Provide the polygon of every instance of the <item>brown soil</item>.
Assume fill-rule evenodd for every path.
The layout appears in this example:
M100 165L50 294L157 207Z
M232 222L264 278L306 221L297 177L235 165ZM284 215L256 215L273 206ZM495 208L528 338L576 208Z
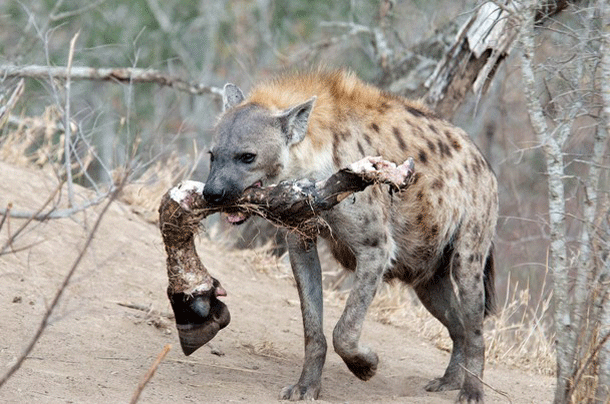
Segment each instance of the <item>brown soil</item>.
M165 256L159 232L155 225L145 222L126 205L115 203L110 209L41 339L22 367L0 391L0 403L108 403L129 402L138 383L166 343L173 347L140 397L142 403L234 402L253 403L275 403L281 388L299 378L302 357L302 328L297 294L287 267L280 266L264 271L253 265L255 253L233 253L201 237L198 246L201 258L212 274L220 280L229 294L224 300L231 312L232 322L212 341L213 349L205 345L189 357L182 355L172 321L160 315L171 311L166 295ZM0 329L0 373L4 373L20 354L34 333L46 308L79 252L96 217L96 208L69 218L33 224L15 242L12 249L21 251L0 256L0 309L3 317ZM418 330L386 325L367 319L362 341L376 349L381 359L377 376L364 383L351 375L338 356L330 350L323 375L321 402L344 403L451 403L458 392L428 393L423 388L429 379L441 375L450 356L416 334ZM17 210L37 209L54 189L56 181L38 171L14 167L0 162L0 207L11 201ZM498 390L506 392L514 403L551 402L554 382L552 378L527 374L517 369L488 365L484 380ZM327 296L325 311L326 336L330 336L342 309L335 300ZM24 221L11 219L0 231L0 247ZM487 402L509 403L508 399L486 387ZM117 303L131 303L152 308L151 313L124 307Z

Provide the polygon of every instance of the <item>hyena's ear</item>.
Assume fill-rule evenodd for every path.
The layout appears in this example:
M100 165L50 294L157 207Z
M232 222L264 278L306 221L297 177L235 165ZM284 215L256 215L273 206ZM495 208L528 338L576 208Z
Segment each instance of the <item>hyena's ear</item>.
M317 97L315 96L303 103L289 108L283 111L278 118L287 141L288 145L298 143L303 140L307 131L309 118L315 101Z
M235 85L231 83L226 83L223 89L223 112L231 108L242 102L245 98L243 92Z

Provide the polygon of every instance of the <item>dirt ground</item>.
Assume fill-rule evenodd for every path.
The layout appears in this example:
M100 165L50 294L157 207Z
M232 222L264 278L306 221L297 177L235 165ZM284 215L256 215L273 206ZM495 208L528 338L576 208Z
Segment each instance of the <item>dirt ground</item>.
M231 312L232 322L212 341L213 349L205 345L188 358L181 352L173 322L160 315L171 311L166 295L165 256L159 232L155 225L146 222L129 207L117 202L110 209L41 339L22 367L0 391L0 403L128 403L143 376L166 344L173 346L140 398L141 403L230 403L275 403L281 388L296 381L299 375L303 351L302 330L297 294L288 268L280 265L264 272L255 268L256 253L234 253L201 237L198 248L203 262L214 276L220 279L228 294L224 300ZM48 304L77 256L96 217L98 208L69 218L33 224L13 244L14 253L0 256L0 309L2 313L0 332L0 373L4 373L20 354L34 333ZM386 325L367 319L362 341L378 351L380 363L377 375L368 382L362 382L351 375L338 356L330 349L324 372L320 403L449 403L455 400L458 392L428 393L423 388L427 381L443 372L450 355L417 335L418 330ZM39 171L14 167L0 162L0 207L12 201L14 210L35 210L44 202L57 183ZM552 401L553 378L527 374L517 369L488 366L484 380L493 388L507 393L513 403L539 403ZM326 295L325 308L325 332L329 337L342 308ZM0 231L0 247L21 224L23 220L10 219ZM507 403L511 401L490 388L486 388L486 402ZM152 313L117 304L129 303L152 308Z

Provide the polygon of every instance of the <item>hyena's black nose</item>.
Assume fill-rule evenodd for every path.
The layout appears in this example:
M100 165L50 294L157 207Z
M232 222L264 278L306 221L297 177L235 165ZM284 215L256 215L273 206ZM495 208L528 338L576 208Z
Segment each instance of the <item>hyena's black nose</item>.
M208 186L206 185L203 190L203 195L206 201L211 204L215 204L217 205L222 203L225 197L225 190L219 189L215 189L214 187Z

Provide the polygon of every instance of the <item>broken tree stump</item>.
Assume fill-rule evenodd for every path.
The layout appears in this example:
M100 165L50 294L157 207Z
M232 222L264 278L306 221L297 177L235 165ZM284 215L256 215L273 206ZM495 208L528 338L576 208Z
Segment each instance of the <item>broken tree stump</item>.
M208 205L203 196L204 183L192 181L185 181L172 188L163 196L159 210L159 224L167 256L168 289L167 293L173 309L181 346L185 355L189 355L209 341L231 321L227 306L217 298L227 294L218 281L212 277L202 263L195 249L194 238L200 228L200 223L203 218L217 212L241 212L246 215L258 215L278 225L312 238L317 236L321 222L318 217L320 213L333 207L353 193L361 191L372 184L388 184L390 192L400 192L408 187L414 172L414 164L411 158L398 166L379 157L367 157L317 183L307 179L282 182L276 185L248 189L235 204L224 206Z

